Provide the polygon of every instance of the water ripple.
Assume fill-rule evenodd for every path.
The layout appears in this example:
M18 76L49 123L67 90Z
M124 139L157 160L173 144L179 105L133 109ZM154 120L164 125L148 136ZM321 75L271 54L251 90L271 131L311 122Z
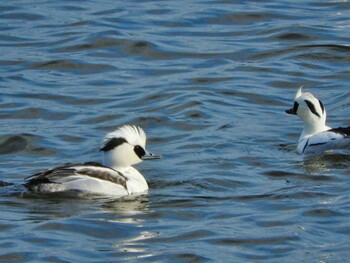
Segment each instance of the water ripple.
M285 114L284 110L292 105L296 88L301 85L319 97L327 108L328 122L331 127L348 126L349 33L348 2L267 2L198 1L187 2L146 0L141 3L126 1L62 1L19 2L15 0L0 4L1 87L0 110L2 133L0 137L0 206L2 213L0 247L0 260L7 261L100 262L125 261L174 261L178 262L201 261L249 261L344 262L348 259L349 213L349 152L340 152L307 158L297 155L295 148L302 126L301 121ZM146 177L150 187L149 195L117 199L74 193L40 195L26 193L22 184L25 177L41 170L67 162L101 161L99 146L104 134L126 123L141 125L147 132L149 149L165 156L160 162L147 162L137 165L137 169Z

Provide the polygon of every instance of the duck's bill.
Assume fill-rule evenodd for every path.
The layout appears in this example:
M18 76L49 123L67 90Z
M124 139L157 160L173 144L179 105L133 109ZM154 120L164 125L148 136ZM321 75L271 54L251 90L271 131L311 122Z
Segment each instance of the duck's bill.
M292 108L285 111L288 115L289 114L296 115L297 114L295 110Z
M146 160L161 159L162 157L162 156L157 154L146 152L146 154L142 156L141 160L142 158L142 160Z

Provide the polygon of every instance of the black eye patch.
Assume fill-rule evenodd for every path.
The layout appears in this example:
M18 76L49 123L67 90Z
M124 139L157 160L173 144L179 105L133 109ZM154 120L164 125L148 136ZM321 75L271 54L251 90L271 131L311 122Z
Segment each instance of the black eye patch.
M311 101L307 100L304 100L311 112L319 117L321 117L317 111L316 110L314 105Z
M297 111L299 106L299 103L295 101L294 102L293 108L289 109L285 111L287 114L297 115Z
M142 158L146 153L145 151L141 146L137 145L134 147L134 151L139 158L142 159Z
M299 103L295 101L293 107L293 111L296 115L299 105Z
M100 150L101 151L107 152L114 149L115 148L120 145L127 142L124 138L113 138L107 142Z

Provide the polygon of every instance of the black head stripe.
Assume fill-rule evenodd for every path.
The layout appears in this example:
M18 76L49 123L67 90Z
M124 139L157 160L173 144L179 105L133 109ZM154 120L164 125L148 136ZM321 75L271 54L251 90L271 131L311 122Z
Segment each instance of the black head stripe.
M316 112L315 106L312 102L308 100L304 100L311 112L319 117L321 117L317 111Z
M319 100L319 103L322 110L322 114L324 114L324 107L323 103Z
M137 156L141 159L146 153L145 151L141 146L137 145L134 147L134 150Z
M128 142L123 138L113 138L109 140L104 146L104 147L101 148L100 151L104 151L107 152L114 149L116 147L122 144Z

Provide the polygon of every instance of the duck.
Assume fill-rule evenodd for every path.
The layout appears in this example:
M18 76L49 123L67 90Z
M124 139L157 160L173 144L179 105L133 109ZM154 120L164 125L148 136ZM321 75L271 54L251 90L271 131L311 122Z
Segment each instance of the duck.
M297 152L300 154L320 154L338 149L345 149L350 147L350 127L346 127L332 128L326 124L326 110L322 102L312 94L309 92L303 92L303 86L301 86L296 93L293 107L285 111L287 114L296 115L303 121L304 125L303 129L298 141L297 148Z
M159 159L163 156L148 152L146 149L146 135L144 131L141 127L134 125L124 125L109 133L104 137L100 150L103 154L103 163L95 162L69 163L63 164L53 168L41 171L26 178L24 186L31 192L40 193L53 193L71 191L85 192L89 193L116 196L122 196L147 193L148 189L148 185L146 180L140 172L132 166L145 160Z

